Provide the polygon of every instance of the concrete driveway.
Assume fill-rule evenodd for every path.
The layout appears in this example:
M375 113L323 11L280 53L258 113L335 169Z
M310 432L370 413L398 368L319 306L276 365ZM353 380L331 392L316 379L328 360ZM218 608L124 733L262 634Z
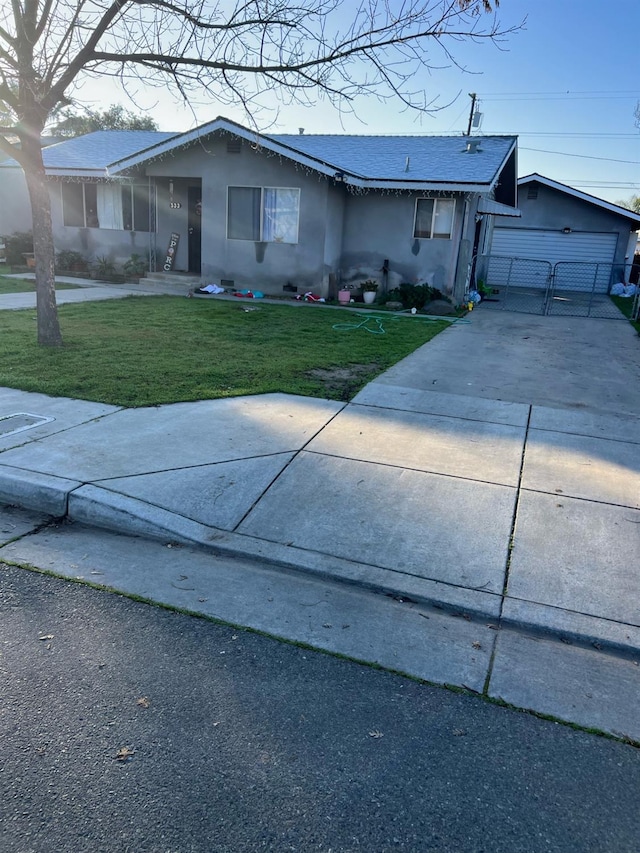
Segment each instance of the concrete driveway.
M640 413L640 338L627 321L551 316L547 317L486 309L481 306L470 315L471 325L455 325L444 335L437 336L427 347L417 351L375 380L375 384L398 385L415 389L516 402L586 412L629 414L636 418Z

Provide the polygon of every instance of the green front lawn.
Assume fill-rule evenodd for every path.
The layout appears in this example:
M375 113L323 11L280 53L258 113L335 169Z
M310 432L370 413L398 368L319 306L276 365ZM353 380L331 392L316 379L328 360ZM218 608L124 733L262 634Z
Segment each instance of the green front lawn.
M138 406L272 392L281 392L342 400L350 400L364 384L446 328L447 321L430 321L416 317L385 317L380 321L385 334L367 332L365 328L333 329L334 324L356 325L364 320L350 311L317 306L274 306L248 300L234 302L164 296L136 297L58 307L65 346L60 349L42 349L36 345L35 311L27 310L2 312L0 343L0 386L10 387L125 406ZM376 320L369 316L366 328L380 331Z
M0 295L4 294L28 292L35 292L35 281L26 279L15 279L0 275ZM79 285L60 283L56 283L56 290L69 289L76 289Z

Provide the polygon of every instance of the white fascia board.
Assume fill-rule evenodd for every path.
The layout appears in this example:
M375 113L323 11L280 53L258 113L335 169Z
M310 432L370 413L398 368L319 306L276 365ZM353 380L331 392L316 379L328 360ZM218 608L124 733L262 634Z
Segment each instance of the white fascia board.
M108 176L105 169L86 169L64 168L59 167L46 169L46 177L72 177L95 178L107 178Z
M592 195L581 191L569 186L545 177L537 173L533 173L518 179L518 186L522 186L535 181L548 187L573 196L584 201L595 205L640 224L640 214L637 214L633 211Z

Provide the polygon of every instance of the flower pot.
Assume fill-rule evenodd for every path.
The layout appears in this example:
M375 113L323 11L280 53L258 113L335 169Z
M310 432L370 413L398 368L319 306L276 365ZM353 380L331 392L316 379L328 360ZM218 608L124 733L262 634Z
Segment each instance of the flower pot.
M338 300L340 304L349 304L351 297L351 290L338 290Z
M376 291L363 291L363 299L365 304L370 304L374 303L377 294Z

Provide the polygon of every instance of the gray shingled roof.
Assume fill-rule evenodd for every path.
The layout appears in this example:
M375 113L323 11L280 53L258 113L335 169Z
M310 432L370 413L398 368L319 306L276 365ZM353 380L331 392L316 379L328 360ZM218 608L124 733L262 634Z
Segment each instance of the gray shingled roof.
M91 133L56 143L43 149L43 160L48 174L93 173L97 176L104 175L109 164L124 157L133 155L177 135L172 132L148 131L105 130ZM7 167L19 165L13 160L6 160L0 165Z
M120 174L147 161L167 154L178 147L186 147L204 138L222 132L238 136L250 143L284 156L331 177L342 171L346 183L364 187L407 187L451 188L461 191L468 188L483 192L491 188L509 155L517 143L517 136L497 136L477 137L473 140L462 136L373 136L294 134L259 134L223 117L214 120L157 145L146 152L122 158L111 164L110 174ZM478 144L474 154L466 150L469 140Z
M231 133L331 176L342 171L349 183L374 186L454 185L459 189L472 185L479 189L491 186L518 140L516 136L490 136L473 138L478 148L472 153L467 150L468 137L459 136L394 136L289 134L259 135L222 117L213 121L187 132L178 134L155 131L99 131L49 146L43 152L47 172L52 175L102 176L121 173L180 147L188 146L201 138L221 132Z
M459 135L447 137L406 136L301 135L272 135L270 138L353 175L369 179L387 180L393 182L410 180L453 183L490 183L503 164L515 141L514 136L491 136L474 138L479 143L476 153L469 153L466 148L468 138Z

